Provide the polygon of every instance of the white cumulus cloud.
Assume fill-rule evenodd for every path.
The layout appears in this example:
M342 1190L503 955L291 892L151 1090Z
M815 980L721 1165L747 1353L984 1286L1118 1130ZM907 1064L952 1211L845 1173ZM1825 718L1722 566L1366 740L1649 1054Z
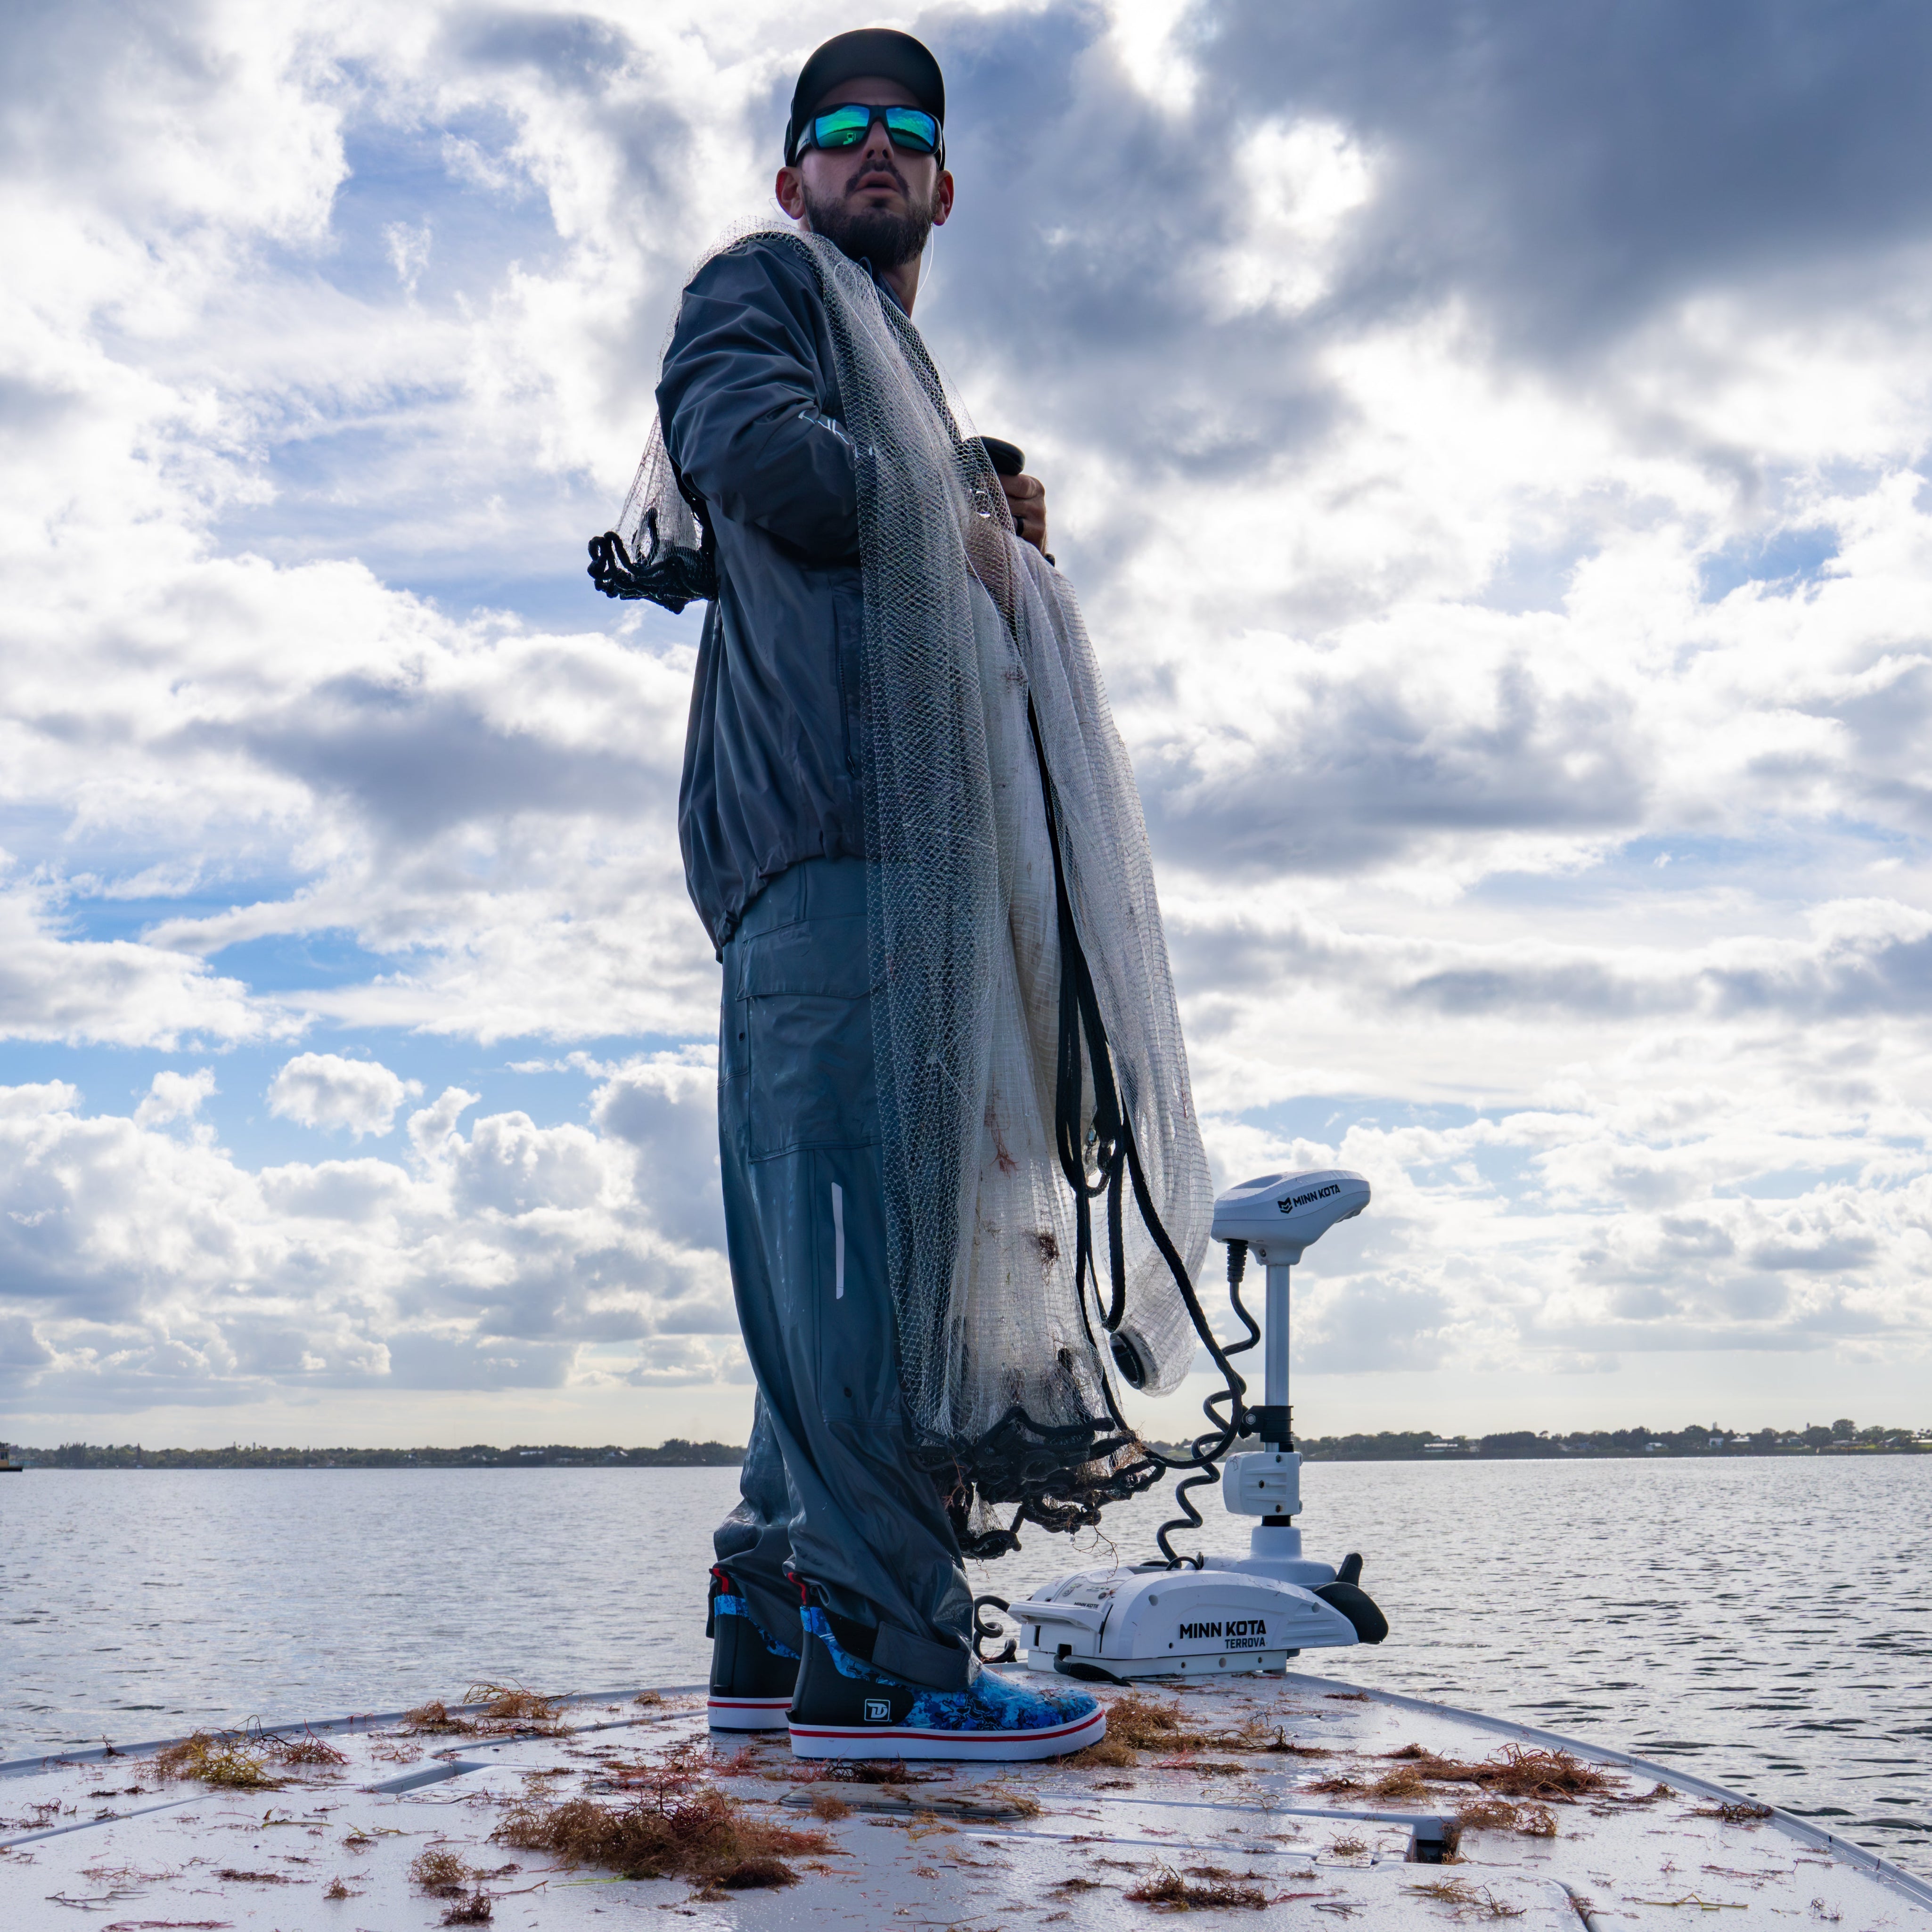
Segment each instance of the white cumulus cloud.
M304 1126L326 1130L344 1129L358 1140L367 1135L383 1136L392 1130L397 1111L407 1098L422 1091L420 1082L404 1080L380 1064L347 1059L337 1054L307 1052L291 1058L277 1073L267 1092L271 1112Z
M145 1126L164 1124L178 1120L193 1118L204 1100L216 1091L216 1078L212 1069L203 1066L188 1075L165 1068L153 1075L148 1094L139 1102L134 1117L137 1125Z
M743 1374L724 1258L716 1250L666 1238L634 1187L632 1148L580 1126L537 1127L523 1114L484 1114L466 1136L453 1127L470 1097L455 1089L421 1114L448 1126L419 1137L410 1157L282 1163L251 1173L208 1138L187 1139L133 1118L87 1114L74 1088L56 1083L0 1089L0 1377L28 1410L90 1414L197 1400L226 1405L284 1390L522 1388L560 1390L724 1381Z

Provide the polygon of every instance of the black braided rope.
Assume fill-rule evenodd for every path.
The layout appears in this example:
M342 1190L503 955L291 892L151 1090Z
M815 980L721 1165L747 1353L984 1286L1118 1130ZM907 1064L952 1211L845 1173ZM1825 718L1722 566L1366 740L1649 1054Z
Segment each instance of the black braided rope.
M634 559L619 532L610 530L589 540L589 573L596 587L608 596L626 601L653 601L674 614L681 613L690 602L715 599L718 587L714 542L709 524L702 524L702 547L698 550L665 542L658 536L656 509L646 511L643 526L650 546L642 559Z

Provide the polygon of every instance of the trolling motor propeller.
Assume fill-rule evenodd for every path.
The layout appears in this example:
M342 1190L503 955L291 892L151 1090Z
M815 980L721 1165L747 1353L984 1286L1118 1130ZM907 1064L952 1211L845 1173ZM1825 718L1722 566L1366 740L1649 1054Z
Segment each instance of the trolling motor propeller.
M1281 1670L1300 1649L1381 1642L1388 1633L1386 1618L1360 1585L1363 1558L1351 1552L1338 1568L1304 1556L1299 1528L1300 1454L1293 1448L1288 1400L1289 1270L1330 1228L1362 1212L1372 1198L1368 1181L1350 1171L1262 1175L1231 1190L1216 1202L1211 1234L1229 1245L1231 1292L1238 1312L1240 1275L1250 1254L1267 1268L1263 1402L1237 1408L1263 1446L1228 1459L1220 1474L1223 1505L1232 1515L1257 1516L1245 1558L1202 1555L1190 1569L1162 1563L1073 1573L1011 1606L1031 1669L1101 1682Z

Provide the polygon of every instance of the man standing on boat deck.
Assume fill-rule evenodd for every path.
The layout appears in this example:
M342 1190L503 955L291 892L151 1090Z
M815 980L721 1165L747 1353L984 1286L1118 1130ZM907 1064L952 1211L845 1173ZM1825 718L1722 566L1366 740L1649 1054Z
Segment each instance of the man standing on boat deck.
M715 540L718 584L700 642L681 789L680 832L690 891L724 965L720 1048L720 1142L728 1244L739 1318L760 1392L738 1506L717 1532L712 1594L712 1724L724 1729L790 1729L801 1754L1052 1756L1093 1742L1104 1726L1093 1700L1069 1688L1034 1693L981 1672L970 1650L970 1596L942 1490L915 1465L902 1402L886 1249L874 1060L860 725L862 605L857 450L844 428L823 296L802 251L777 236L714 256L686 288L657 394L666 450ZM872 29L840 35L814 52L797 79L776 192L788 215L868 271L880 300L910 315L925 242L954 202L944 152L944 82L929 50L905 34ZM1004 479L1019 534L1045 548L1045 491L1024 476Z

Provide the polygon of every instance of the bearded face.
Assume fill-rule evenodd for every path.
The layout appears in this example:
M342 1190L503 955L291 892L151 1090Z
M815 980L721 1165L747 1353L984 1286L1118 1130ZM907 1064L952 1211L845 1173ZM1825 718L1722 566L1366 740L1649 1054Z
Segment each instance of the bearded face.
M823 198L814 194L809 184L804 184L805 202L810 226L851 259L868 261L875 274L887 274L921 254L934 225L934 183L923 200L916 195L895 160L874 157L856 160L836 195ZM883 173L892 176L905 201L903 212L862 204L856 198L855 186L862 177L876 178Z

